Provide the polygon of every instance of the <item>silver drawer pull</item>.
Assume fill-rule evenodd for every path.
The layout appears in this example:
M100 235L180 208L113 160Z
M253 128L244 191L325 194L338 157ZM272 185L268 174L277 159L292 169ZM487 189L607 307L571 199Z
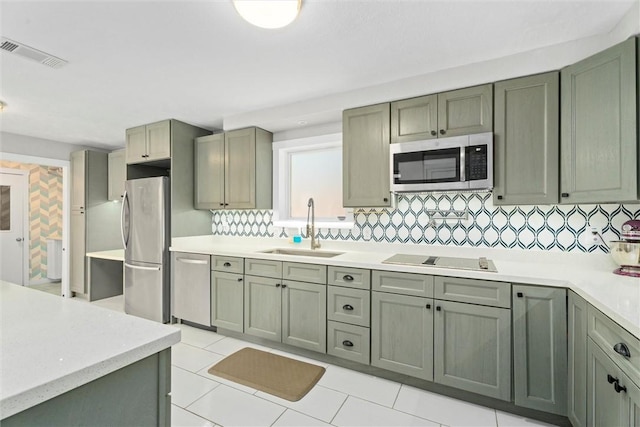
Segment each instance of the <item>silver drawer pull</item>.
M208 264L208 261L204 260L200 260L185 258L176 258L177 261L188 264L193 264L204 265Z
M342 308L345 310L350 311L354 310L354 307L348 304L344 304Z

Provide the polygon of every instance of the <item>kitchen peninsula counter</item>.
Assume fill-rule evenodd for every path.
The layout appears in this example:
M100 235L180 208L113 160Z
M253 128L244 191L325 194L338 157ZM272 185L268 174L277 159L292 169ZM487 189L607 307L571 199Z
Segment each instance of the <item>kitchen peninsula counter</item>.
M293 244L284 239L217 236L208 235L172 239L171 251L287 261L312 264L319 264L370 269L489 280L567 288L573 290L640 340L640 278L620 276L611 273L617 266L608 254L593 254L511 249L482 248L366 242L321 241L322 247L319 251L343 252L331 258L265 253L261 251L277 248L309 250L308 239L300 244ZM423 266L383 264L384 260L397 253L470 258L486 257L495 263L498 272L486 272Z
M24 424L24 416L32 411L44 416L52 415L51 422L62 419L75 424L85 416L98 422L102 410L114 412L108 420L125 420L126 413L133 414L134 408L127 410L126 403L120 407L108 407L117 399L124 400L130 391L122 389L121 384L113 381L127 377L143 383L149 392L140 397L139 403L133 399L128 405L135 406L150 400L156 416L164 419L169 412L160 396L169 392L162 370L170 365L170 347L180 341L180 329L95 306L83 301L63 298L0 281L0 417L3 425ZM53 415L48 412L52 405L42 407L50 402L56 402ZM82 386L81 396L72 393ZM114 397L118 390L122 397ZM144 413L145 407L136 409ZM111 394L104 394L110 388Z

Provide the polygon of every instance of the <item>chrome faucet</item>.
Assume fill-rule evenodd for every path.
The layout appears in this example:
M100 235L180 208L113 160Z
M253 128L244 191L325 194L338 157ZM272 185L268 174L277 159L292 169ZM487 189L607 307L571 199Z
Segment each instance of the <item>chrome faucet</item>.
M315 211L314 202L313 198L309 198L308 203L308 212L307 219L306 232L307 236L306 237L311 239L310 246L312 250L320 248L321 246L320 242L316 239L315 232ZM309 222L309 218L311 215L311 222Z

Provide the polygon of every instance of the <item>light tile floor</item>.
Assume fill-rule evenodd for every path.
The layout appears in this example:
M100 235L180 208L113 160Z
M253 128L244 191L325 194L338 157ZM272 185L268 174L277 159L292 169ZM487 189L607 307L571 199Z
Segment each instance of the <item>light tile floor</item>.
M405 426L475 426L510 427L523 426L532 427L549 425L543 423L447 397L391 381L317 361L185 325L177 325L182 331L182 340L172 348L172 426L181 426ZM251 388L212 375L207 372L208 368L226 356L245 346L253 347L324 366L328 369L316 386L299 402L290 402ZM116 297L97 302L100 306L122 311L122 297Z

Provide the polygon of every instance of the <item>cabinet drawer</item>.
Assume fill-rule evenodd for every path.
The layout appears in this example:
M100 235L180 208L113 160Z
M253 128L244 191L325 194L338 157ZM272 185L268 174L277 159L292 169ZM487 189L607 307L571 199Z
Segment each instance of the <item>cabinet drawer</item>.
M370 292L367 290L353 289L338 287L328 286L327 319L368 327L370 326Z
M248 275L277 278L278 279L282 278L282 261L276 261L256 259L245 259L244 266L245 274Z
M369 365L370 361L370 332L369 328L331 321L327 321L327 353L334 356Z
M327 276L327 266L323 265L309 264L285 262L282 265L282 277L287 280L298 281L322 284L326 284Z
M631 379L640 385L640 340L633 336L595 308L589 305L587 310L588 314L588 336L592 338L596 344L598 344L610 358L614 360ZM617 346L621 350L622 345L626 346L630 354L630 357L625 357L613 348Z
M511 308L511 283L449 277L445 277L439 276L435 278L434 298L439 299L506 308Z
M212 258L212 270L223 272L243 274L244 270L244 258L232 257L217 256L213 255Z
M370 270L354 268L329 266L328 269L328 278L327 283L330 285L342 286L370 290Z
M433 276L417 274L374 270L372 273L372 290L407 295L429 297L433 297L433 286L434 280Z

